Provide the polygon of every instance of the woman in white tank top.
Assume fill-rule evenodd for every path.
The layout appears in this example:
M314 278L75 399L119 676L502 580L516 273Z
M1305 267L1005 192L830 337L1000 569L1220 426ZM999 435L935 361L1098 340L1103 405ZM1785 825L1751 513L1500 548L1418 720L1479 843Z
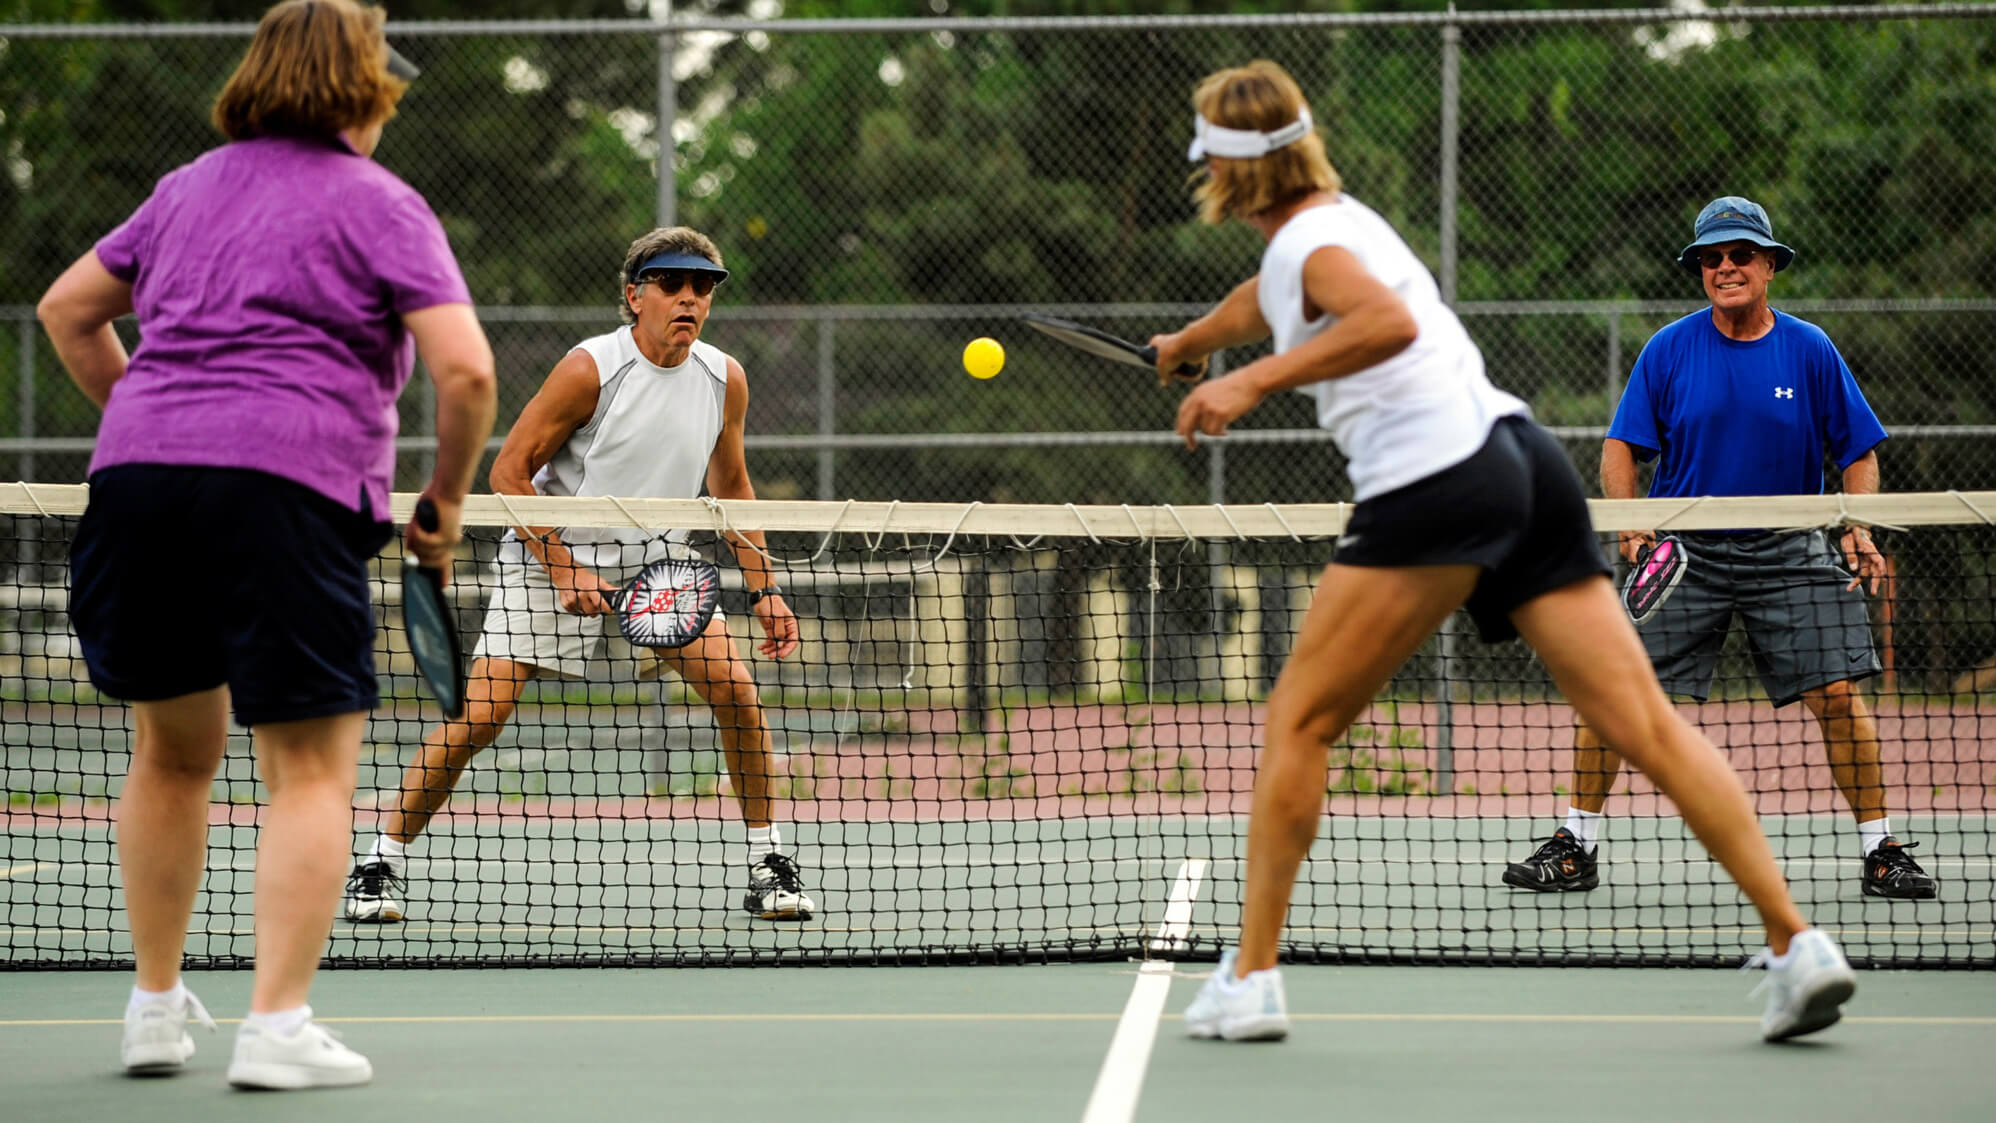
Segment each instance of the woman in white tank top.
M1277 961L1281 929L1300 865L1318 831L1331 744L1361 715L1399 666L1459 607L1467 607L1487 641L1524 636L1581 715L1654 781L1760 911L1767 930L1770 992L1762 1029L1770 1041L1813 1031L1833 1023L1855 980L1836 945L1797 911L1738 779L1721 755L1670 706L1612 586L1572 464L1515 398L1490 385L1480 355L1417 258L1383 218L1343 193L1298 86L1280 66L1265 61L1218 72L1199 85L1192 159L1208 166L1197 196L1207 223L1238 217L1268 238L1261 269L1210 312L1178 332L1153 338L1160 376L1221 350L1274 336L1275 352L1195 389L1181 405L1176 429L1191 448L1281 391L1311 387L1320 420L1348 457L1358 506L1324 575L1269 702L1250 822L1240 941L1185 1013L1190 1035L1233 1040L1281 1038L1289 1029Z

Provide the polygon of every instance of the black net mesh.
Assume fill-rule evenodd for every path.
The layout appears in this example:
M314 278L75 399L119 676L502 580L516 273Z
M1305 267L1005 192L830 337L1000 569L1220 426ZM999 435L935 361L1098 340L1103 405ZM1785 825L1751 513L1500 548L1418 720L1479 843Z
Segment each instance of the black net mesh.
M935 963L1127 956L1144 952L1177 882L1196 881L1187 941L1167 954L1208 956L1233 935L1263 704L1333 544L1316 530L1223 540L1080 533L1072 511L1047 507L1004 534L771 531L770 545L803 641L789 659L767 659L727 550L721 549L726 625L754 681L760 719L702 703L698 665L659 674L654 658L608 635L577 678L539 678L406 855L405 885L389 885L399 923L337 923L329 955L342 964ZM1755 913L1647 782L1629 772L1608 801L1596 890L1542 894L1503 883L1560 826L1573 790L1574 714L1523 645L1481 645L1461 616L1410 661L1332 751L1320 837L1298 887L1284 948L1297 960L1592 964L1736 962L1762 942ZM1710 700L1681 708L1727 755L1752 795L1805 913L1836 935L1855 962L1906 967L1996 966L1996 884L1989 814L1996 777L1996 531L1981 521L1878 531L1894 575L1862 611L1879 669L1857 691L1877 725L1877 767L1840 773L1807 706L1771 706L1748 630L1736 620L1716 658ZM6 798L0 892L0 966L105 966L129 962L111 824L130 752L130 714L92 689L64 612L70 519L15 509L0 542L0 771ZM210 806L210 859L187 952L196 965L239 965L252 955L250 891L261 792L244 732L238 729ZM362 862L426 737L441 736L398 629L399 558L384 559L379 580L383 701L367 733L355 813L355 862ZM739 794L764 795L812 906L809 920L771 921L748 915L751 866ZM1867 896L1851 799L1880 804L1939 890L1927 901ZM487 610L504 580L498 527L475 528L451 591L468 650L509 626ZM826 504L806 526L836 521L842 508Z

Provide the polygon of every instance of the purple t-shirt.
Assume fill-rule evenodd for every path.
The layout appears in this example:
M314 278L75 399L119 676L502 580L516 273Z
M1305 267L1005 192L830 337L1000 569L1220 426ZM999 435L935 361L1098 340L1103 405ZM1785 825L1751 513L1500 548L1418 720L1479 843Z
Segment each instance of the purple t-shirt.
M294 481L359 511L363 495L375 517L386 519L398 421L395 402L411 373L414 347L401 316L445 303L469 303L468 291L440 224L422 196L395 175L338 140L270 137L227 144L164 176L138 211L94 247L107 271L131 284L142 337L125 374L114 386L100 425L91 471L129 463L249 468Z

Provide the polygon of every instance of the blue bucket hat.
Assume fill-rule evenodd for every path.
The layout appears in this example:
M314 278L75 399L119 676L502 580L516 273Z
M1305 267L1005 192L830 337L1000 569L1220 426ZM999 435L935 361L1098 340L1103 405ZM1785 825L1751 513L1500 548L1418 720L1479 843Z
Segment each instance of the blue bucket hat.
M1697 251L1704 247L1736 241L1745 241L1774 251L1776 272L1786 269L1795 258L1795 251L1774 239L1770 220L1761 206L1743 197L1727 196L1713 200L1702 209L1695 222L1693 241L1681 250L1677 260L1685 268L1696 275L1700 270Z

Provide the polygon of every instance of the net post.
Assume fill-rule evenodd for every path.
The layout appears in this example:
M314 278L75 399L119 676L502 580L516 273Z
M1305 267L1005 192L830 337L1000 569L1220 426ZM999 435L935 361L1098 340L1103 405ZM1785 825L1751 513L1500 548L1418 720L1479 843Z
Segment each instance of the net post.
M1456 647L1458 613L1451 613L1444 621L1438 633L1435 754L1436 788L1437 793L1453 793L1454 753L1453 738Z
M964 560L962 600L965 618L965 646L967 650L959 728L964 733L981 734L987 729L989 710L990 627L989 623L990 577L983 558Z

